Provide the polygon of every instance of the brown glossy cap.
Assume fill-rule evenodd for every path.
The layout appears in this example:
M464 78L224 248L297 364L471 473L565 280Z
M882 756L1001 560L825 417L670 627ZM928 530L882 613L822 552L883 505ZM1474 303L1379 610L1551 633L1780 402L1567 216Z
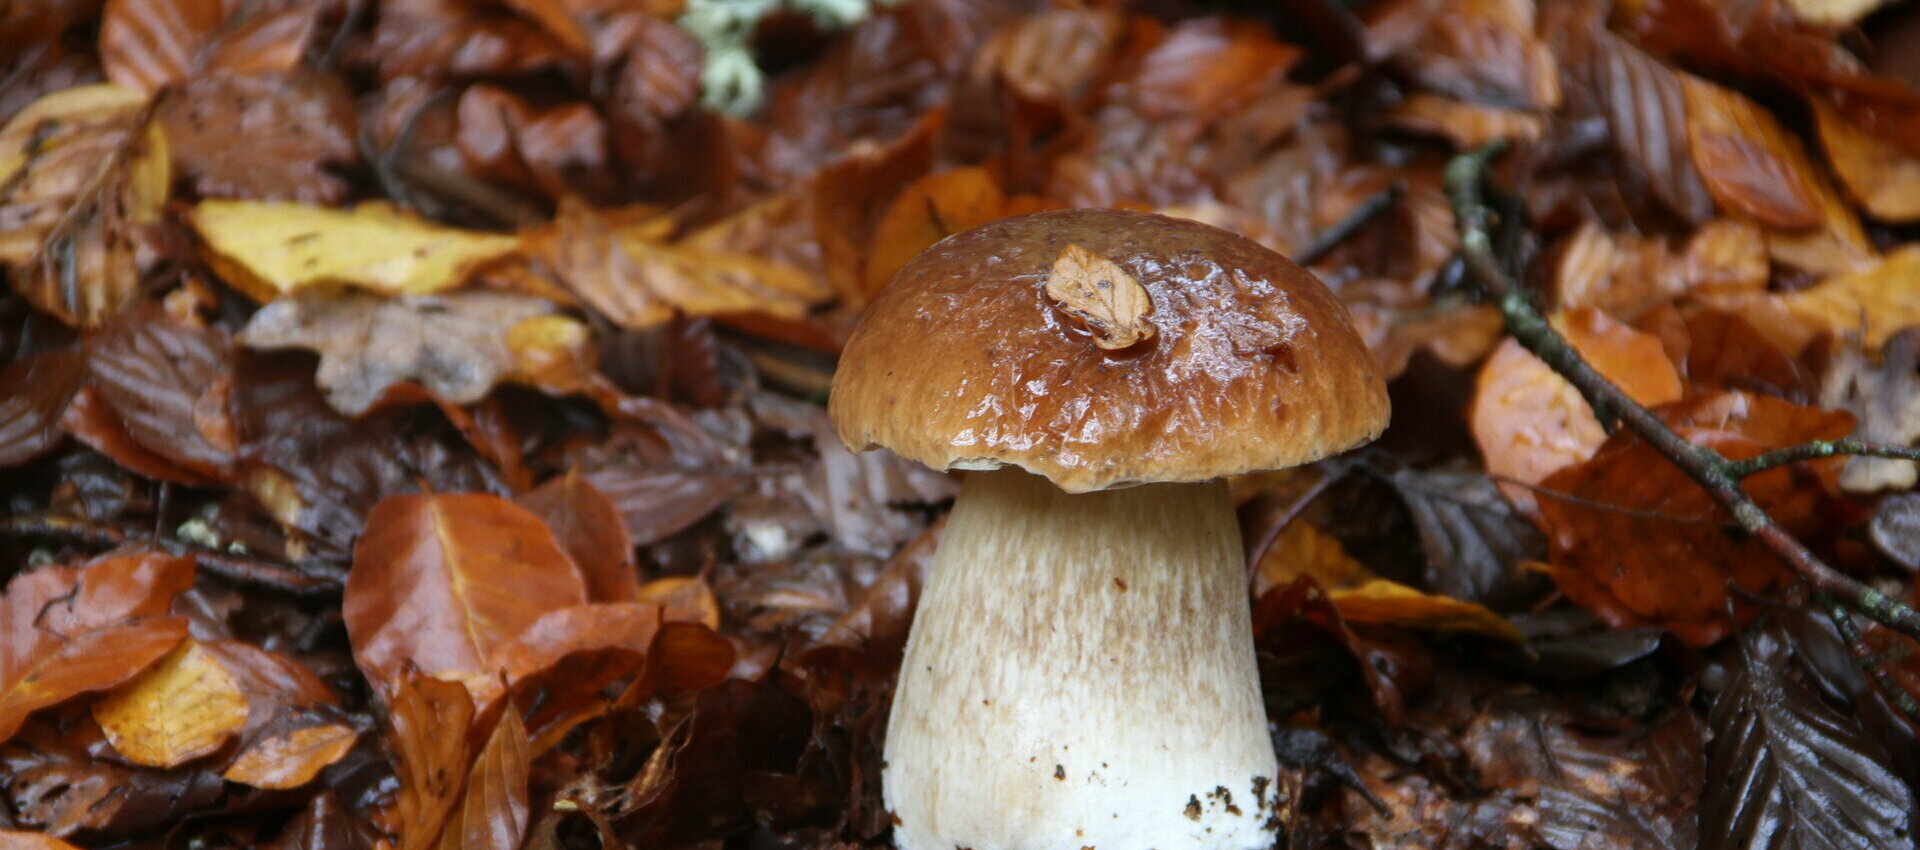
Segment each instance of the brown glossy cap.
M1365 443L1384 429L1390 412L1383 377L1341 303L1314 276L1279 254L1236 234L1192 221L1114 210L1067 210L1000 220L944 239L906 265L866 311L844 351L831 393L830 414L843 441L855 451L883 447L937 469L1019 466L1074 494L1144 483L1205 481L1233 474L1294 466ZM1136 304L1116 320L1059 288L1069 272L1103 295L1113 287L1133 291ZM1124 275L1078 273L1090 256L1116 265ZM1152 326L1115 337L1112 326L1132 318Z

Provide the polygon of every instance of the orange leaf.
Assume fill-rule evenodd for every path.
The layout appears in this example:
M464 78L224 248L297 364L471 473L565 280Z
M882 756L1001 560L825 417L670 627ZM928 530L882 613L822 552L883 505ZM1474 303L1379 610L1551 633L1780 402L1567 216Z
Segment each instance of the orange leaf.
M249 713L248 698L217 658L192 640L185 641L149 670L98 699L91 712L116 751L133 763L150 767L171 768L219 749L245 724Z
M1517 643L1525 640L1509 622L1484 606L1422 591L1377 576L1347 553L1338 540L1299 520L1289 523L1261 558L1255 584L1255 597L1262 597L1274 589L1287 587L1306 577L1324 589L1343 621L1447 632L1471 632Z
M369 514L344 588L343 613L358 665L381 690L391 693L409 670L465 683L479 703L489 702L501 692L499 652L546 613L586 602L586 587L579 570L538 517L506 500L483 494L415 495L394 496L378 504Z
M1813 108L1820 140L1837 175L1850 194L1872 216L1884 221L1902 223L1920 220L1920 158L1858 127L1819 97L1809 100Z
M651 581L639 588L636 601L662 605L683 613L713 629L719 629L721 618L720 604L707 582L700 578L687 576L671 576Z
M1750 617L1751 607L1728 587L1759 594L1781 587L1792 574L1761 542L1727 533L1728 516L1698 484L1628 431L1610 437L1591 460L1559 470L1543 482L1545 489L1568 498L1539 497L1539 517L1550 538L1554 580L1569 597L1617 627L1659 624L1698 647L1716 642L1734 626L1726 612ZM1734 459L1809 440L1837 438L1852 430L1851 415L1799 406L1772 397L1726 393L1682 402L1658 411L1682 436ZM1832 459L1762 473L1744 481L1746 491L1792 534L1805 535L1823 527L1821 508L1833 488L1838 464Z
M530 817L528 783L530 768L529 742L526 728L517 712L510 710L504 712L474 763L459 805L450 815L437 847L441 850L516 850L525 836Z
M190 560L149 553L103 557L81 568L51 566L21 574L12 579L0 604L0 694L0 741L12 736L30 713L81 693L111 687L130 678L167 653L187 634L184 619L162 617L174 595L191 587L194 570Z
M326 723L320 725L300 727L268 737L241 753L221 775L226 780L268 790L284 790L296 788L309 782L323 770L346 756L357 740L358 733L342 723Z
M1727 210L1778 230L1810 230L1821 222L1817 197L1804 152L1772 115L1739 94L1696 78L1682 77L1687 105L1687 126L1694 161L1715 200Z
M290 70L299 64L323 9L319 4L286 4L267 11L229 16L227 9L245 8L248 4L223 3L218 0L109 0L102 14L100 33L101 62L107 77L116 84L149 92L213 68L243 73Z
M5 831L0 833L0 850L80 850L73 845L59 839L37 832Z
M474 754L468 738L474 722L475 707L470 693L461 685L426 676L411 676L396 683L389 709L389 737L395 757L395 773L400 785L394 803L401 850L418 850L433 846L460 796Z
M908 185L891 204L876 226L865 271L865 291L871 296L881 291L894 274L915 256L945 237L1007 215L1007 197L985 167L973 166L930 174Z
M1588 458L1606 438L1604 429L1576 388L1513 340L1507 340L1484 365L1468 419L1491 474L1526 484L1537 484L1553 471ZM1555 323L1588 362L1642 404L1653 405L1677 400L1683 392L1678 370L1667 356L1659 338L1621 324L1596 309L1584 308L1557 315ZM1504 482L1499 486L1517 508L1532 513L1536 498L1527 488Z

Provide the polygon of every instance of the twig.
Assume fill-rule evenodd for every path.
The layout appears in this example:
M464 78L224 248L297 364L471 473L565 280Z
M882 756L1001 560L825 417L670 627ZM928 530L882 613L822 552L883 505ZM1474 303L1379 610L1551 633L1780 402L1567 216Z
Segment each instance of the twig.
M1920 461L1920 448L1862 441L1851 437L1825 441L1817 441L1765 452L1742 461L1729 461L1731 473L1738 478L1745 478L1766 470L1802 461L1841 456L1863 456Z
M1855 658L1857 664L1875 683L1889 703L1914 723L1920 724L1920 703L1891 676L1882 660L1865 642L1863 634L1854 622L1852 612L1829 596L1822 594L1817 600L1832 622L1841 638Z
M50 514L33 514L0 518L0 535L55 537L103 548L123 545L131 540L150 543L176 557L192 557L209 572L232 581L275 589L302 596L322 596L337 593L341 585L335 577L310 574L280 563L206 548L168 536L130 538L124 530L112 525L91 520Z
M1322 259L1366 224L1397 202L1403 191L1400 183L1394 183L1368 197L1338 222L1317 234L1309 244L1296 253L1292 259L1298 264L1304 266L1310 265Z
M1507 333L1576 387L1602 419L1615 418L1691 477L1731 514L1739 526L1774 552L1817 593L1828 594L1878 622L1920 640L1920 612L1831 568L1776 522L1740 488L1743 467L1714 450L1686 440L1594 368L1551 325L1530 296L1511 277L1495 255L1490 235L1493 213L1483 199L1482 185L1489 163L1506 145L1497 141L1458 156L1446 167L1445 186L1456 218L1461 254L1473 279L1504 316Z

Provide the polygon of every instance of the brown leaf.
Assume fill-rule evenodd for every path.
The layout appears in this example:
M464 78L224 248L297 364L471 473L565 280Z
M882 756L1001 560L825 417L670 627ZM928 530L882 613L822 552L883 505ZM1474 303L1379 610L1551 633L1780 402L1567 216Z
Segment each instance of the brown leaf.
M113 83L149 93L207 70L218 69L247 73L288 71L299 63L326 3L228 4L213 0L108 0L102 17L100 43L103 67Z
M85 692L111 687L127 680L170 651L186 634L185 620L163 617L174 595L192 586L193 561L154 554L105 556L82 567L49 566L18 575L9 582L0 612L0 715L0 740L13 736L29 713Z
M226 764L221 775L228 780L267 789L284 790L310 782L323 769L345 757L359 735L335 709L337 701L329 688L309 669L291 657L236 640L216 640L201 643L232 677L248 701L249 711L233 757Z
M1468 103L1425 93L1416 92L1394 106L1385 117L1386 122L1410 131L1446 138L1462 151L1498 140L1533 142L1545 132L1545 121L1540 115L1522 110Z
M1559 105L1561 95L1556 55L1536 36L1535 3L1500 0L1448 3L1436 8L1445 9L1427 21L1420 38L1395 58L1411 68L1412 77L1423 87L1473 102L1514 104L1549 110Z
M389 740L395 758L394 769L400 786L394 800L401 850L421 850L434 846L451 813L457 805L475 753L469 738L476 718L472 695L461 685L422 675L408 675L395 683L388 710Z
M487 742L475 759L459 804L450 814L437 846L441 850L516 850L525 836L530 816L528 782L530 769L528 735L518 711L508 710L503 712Z
M1006 196L986 167L974 166L929 174L908 185L893 202L874 229L871 254L865 267L865 291L876 295L906 262L943 238L1008 215Z
M1129 98L1150 122L1188 115L1208 124L1233 111L1260 90L1280 78L1301 54L1300 49L1275 40L1270 29L1243 20L1214 16L1180 21L1141 59L1124 96Z
M96 339L89 363L93 385L122 428L137 444L170 462L212 481L225 479L239 445L228 403L232 385L229 342L225 334L215 330L184 326L165 319L140 317L118 322Z
M584 474L585 479L612 499L636 545L648 545L678 533L719 509L746 486L747 480L741 473L730 470L655 468L630 463L618 462L592 468Z
M1633 188L1650 194L1685 221L1698 224L1713 218L1714 201L1694 163L1688 138L1688 114L1685 91L1679 74L1644 51L1604 28L1599 21L1579 20L1547 30L1563 37L1571 73L1593 97L1593 108L1606 123L1614 156L1629 170ZM1569 3L1564 10L1581 8Z
M343 613L357 662L371 681L388 694L412 671L465 684L481 704L491 701L503 689L501 651L548 612L587 602L586 588L579 571L539 518L503 499L480 494L400 495L381 502L369 515L345 587Z
M104 399L103 392L92 386L84 386L72 398L62 418L61 426L79 441L91 447L126 469L148 478L193 486L211 486L216 482L175 463L142 445L129 434L125 426Z
M1540 519L1552 543L1553 579L1570 598L1616 627L1659 624L1696 647L1714 643L1730 631L1729 610L1743 621L1754 609L1730 588L1762 595L1785 585L1792 573L1759 541L1727 532L1728 514L1687 475L1625 429L1609 438L1591 460L1559 470L1542 483L1546 490L1568 498L1540 497ZM1728 393L1689 400L1657 411L1684 437L1740 460L1768 449L1846 435L1852 428L1852 417L1762 396ZM1823 526L1822 505L1828 497L1838 460L1825 460L1798 467L1774 469L1744 480L1744 489L1790 533L1805 536Z
M976 73L991 74L1016 94L1032 103L1061 106L1079 97L1106 64L1126 32L1126 18L1111 8L1049 8L1023 17L995 31L974 59Z
M1428 593L1379 577L1347 553L1338 540L1306 522L1297 520L1289 524L1260 558L1254 588L1256 598L1308 577L1326 592L1345 623L1383 624L1444 633L1470 632L1517 643L1524 642L1519 632L1502 617L1481 605Z
M1847 410L1854 414L1859 425L1854 435L1859 439L1899 446L1909 446L1920 440L1920 331L1910 329L1893 336L1882 349L1877 364L1854 346L1844 346L1830 358L1822 381L1818 400L1822 406ZM1913 461L1863 457L1848 458L1838 481L1843 489L1855 493L1911 489L1920 478Z
M1831 105L1818 98L1811 100L1820 140L1839 179L1848 192L1871 216L1884 221L1902 223L1920 220L1920 158L1856 126Z
M1693 77L1682 77L1688 118L1687 128L1694 161L1714 198L1727 211L1775 229L1806 230L1822 223L1811 169L1799 144L1768 112L1739 94Z
M170 182L166 140L158 125L147 121L147 98L138 92L109 85L91 85L50 94L14 116L0 132L0 265L11 265L13 287L34 306L72 325L97 326L122 309L138 288L141 270L136 255L135 230L158 219Z
M721 612L719 602L712 589L703 578L683 576L669 576L651 581L640 587L636 600L643 603L658 604L691 617L711 629L719 629L721 622Z
M219 749L245 724L250 710L246 695L218 659L194 641L186 640L146 672L107 693L94 703L92 713L116 751L136 765L169 769Z
M1149 319L1155 307L1143 285L1116 264L1077 245L1070 244L1062 252L1051 268L1046 280L1046 292L1058 309L1082 325L1100 348L1111 350L1124 349L1155 336L1156 328Z
M1681 246L1670 245L1667 240L1608 232L1596 222L1588 220L1559 249L1552 286L1559 308L1596 307L1629 320L1658 305L1689 294L1733 294L1765 291L1770 273L1767 236L1756 227L1729 219L1715 219L1702 226Z
M154 116L166 133L174 167L199 197L294 201L305 204L337 204L347 198L349 186L328 169L359 164L352 95L339 77L298 69L286 72L244 75L219 73L195 77L157 104ZM236 135L245 137L245 144L234 144Z
M455 142L472 173L555 198L578 194L608 198L617 184L609 164L607 129L599 115L587 103L566 103L539 109L513 93L481 83L470 87L458 98Z
M0 371L0 468L21 464L52 448L61 437L60 422L70 400L86 375L86 360L76 348L39 353L15 360Z
M36 718L21 729L18 737L0 747L0 775L4 776L9 809L15 824L41 830L52 836L135 834L166 830L221 799L225 789L217 774L193 766L167 771L130 767L104 754L111 752L102 734L83 711L63 723L53 718Z
M74 845L38 832L0 831L0 850L80 850Z
M305 785L319 775L320 771L344 758L358 739L358 732L344 723L330 722L317 725L300 726L264 739L241 752L221 774L225 780L268 790L287 790Z
M864 286L872 277L864 272L874 231L897 194L931 170L934 145L945 123L945 109L935 109L923 114L910 130L884 145L866 144L853 147L843 159L816 172L810 184L815 241L819 243L827 279L843 301L855 307L864 306L874 293Z
M517 325L549 316L555 305L543 299L509 293L474 291L431 296L387 298L360 292L305 292L278 300L255 313L238 337L240 343L256 349L307 348L322 354L317 379L335 408L351 416L366 412L397 384L415 380L441 401L458 404L477 402L499 382L512 378L522 365L509 339Z
M639 585L632 553L634 545L617 505L576 470L570 470L516 499L517 503L543 520L582 571L589 600L595 602L636 601Z

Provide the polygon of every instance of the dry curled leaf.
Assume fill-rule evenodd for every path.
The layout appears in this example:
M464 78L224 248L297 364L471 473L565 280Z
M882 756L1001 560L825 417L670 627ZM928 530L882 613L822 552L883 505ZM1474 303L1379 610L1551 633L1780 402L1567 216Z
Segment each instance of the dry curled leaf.
M249 711L247 696L217 658L194 640L186 641L146 672L104 695L93 705L92 713L116 751L135 764L169 769L217 750L245 724Z
M105 84L71 88L46 96L15 115L0 131L0 266L10 266L13 288L38 308L72 325L97 326L119 311L135 294L142 274L136 230L158 220L169 189L170 171L165 135L149 119L145 94Z
M196 206L190 220L204 243L206 260L226 282L261 303L319 284L347 285L382 293L424 295L459 287L476 267L511 253L519 243L516 237L457 229L427 222L381 203L367 203L349 210L276 202L206 200Z
M565 333L578 323L551 314L555 305L543 299L510 293L475 291L430 296L389 298L356 291L306 292L268 304L254 315L237 340L255 349L304 348L321 354L317 380L335 409L356 416L373 407L390 389L404 382L417 382L442 401L458 404L477 402L501 381L526 377L538 382L554 373L548 355L556 353L548 342L583 342L586 335ZM515 346L515 331L529 321L545 325L529 344L525 333Z
M1121 350L1153 337L1157 330L1148 317L1153 313L1153 303L1146 289L1133 277L1115 263L1078 245L1068 245L1051 268L1046 281L1046 293L1060 311L1081 323L1093 337L1096 345L1106 350Z

